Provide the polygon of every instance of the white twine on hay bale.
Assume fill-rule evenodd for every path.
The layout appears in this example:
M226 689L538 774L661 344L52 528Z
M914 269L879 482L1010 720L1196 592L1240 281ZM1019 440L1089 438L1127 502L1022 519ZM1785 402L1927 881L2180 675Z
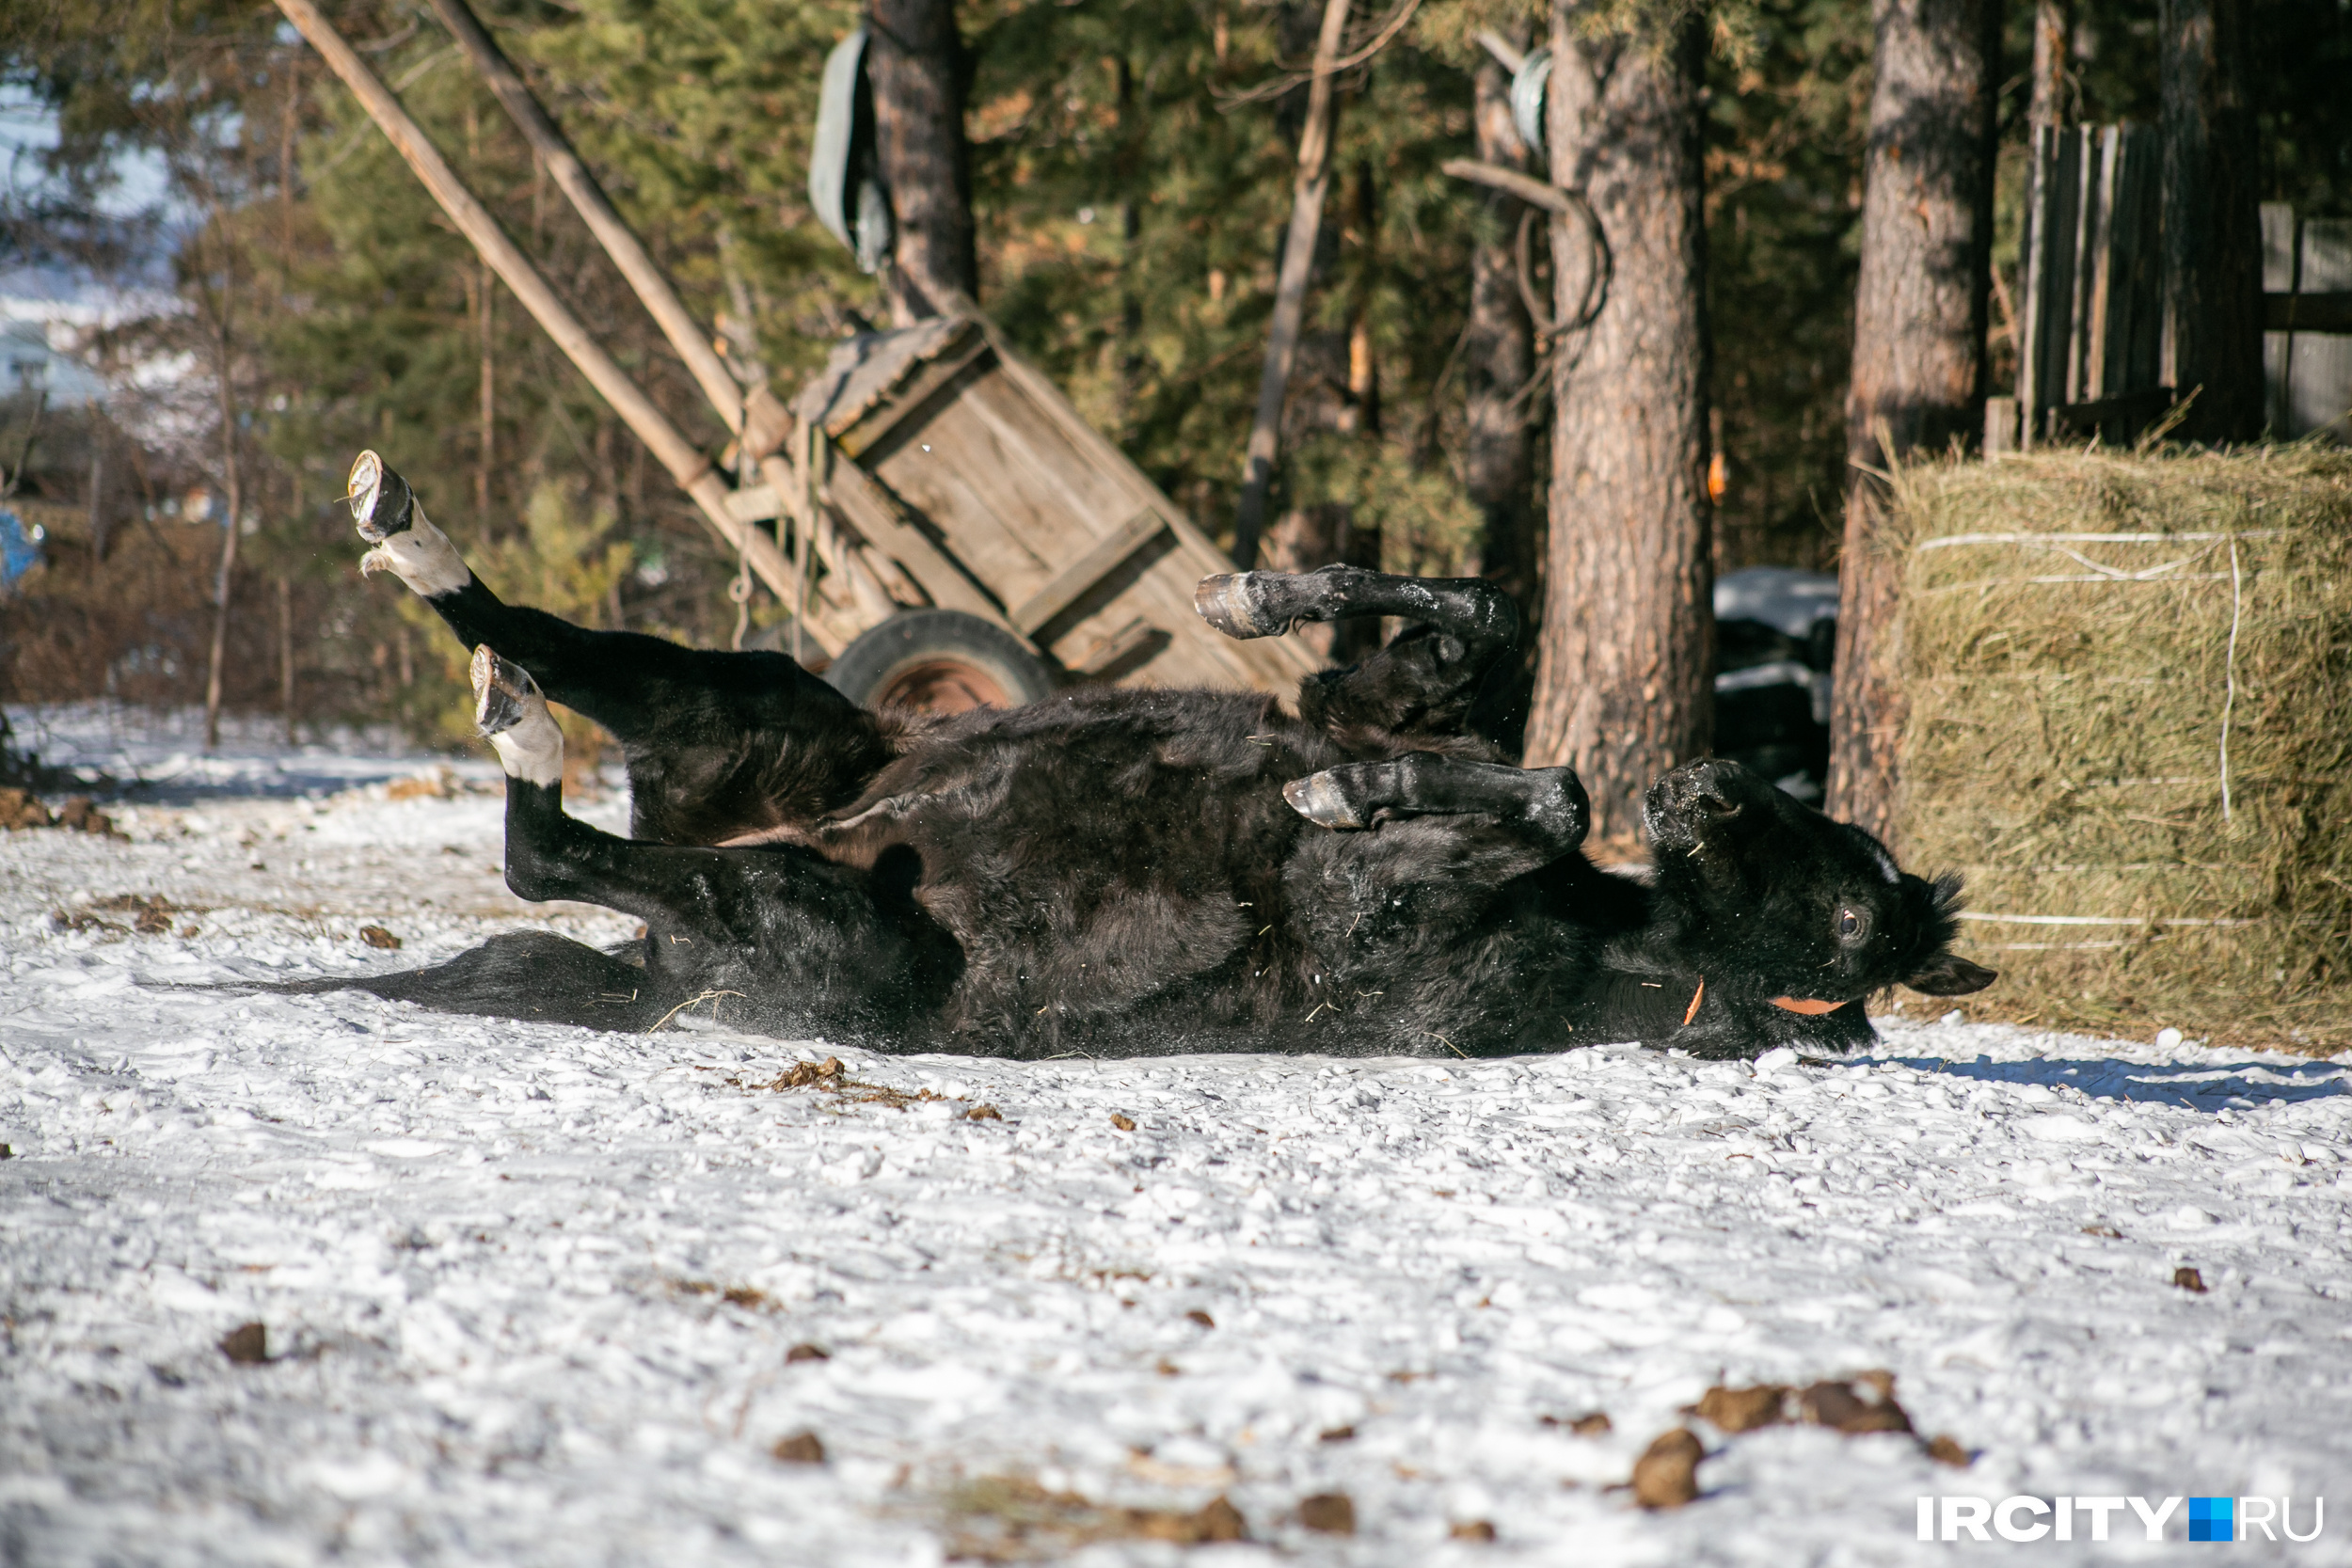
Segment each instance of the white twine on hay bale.
M2225 825L2233 820L2232 800L2229 774L2229 734L2235 695L2234 664L2242 610L2242 586L2236 538L2233 536L2230 541L2231 578L2233 590L2233 615L2225 664L2225 700L2219 738L2219 765L2222 812Z
M1931 538L1913 546L1916 552L1963 546L2015 545L2061 554L2090 569L2090 575L2057 575L1987 578L1927 590L1931 593L1946 594L2021 583L2033 584L2231 581L2233 611L2225 662L2225 697L2218 745L2218 769L2223 823L2234 821L2229 770L2229 736L2235 697L2234 663L2242 617L2243 589L2238 540L2278 538L2282 530L2170 532L2041 533L1963 533ZM2166 544L2206 541L2210 547L2159 565L2130 571L2103 562L2067 546L2077 544ZM2227 543L2231 570L2227 573L2180 574L2178 569L2212 553L2211 544ZM2118 922L2123 924L2253 924L2249 922Z

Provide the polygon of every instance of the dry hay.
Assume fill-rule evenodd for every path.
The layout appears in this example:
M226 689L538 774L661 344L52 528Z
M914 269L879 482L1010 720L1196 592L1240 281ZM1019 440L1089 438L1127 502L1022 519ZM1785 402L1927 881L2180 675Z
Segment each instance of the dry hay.
M1904 574L1897 659L1909 708L1900 748L1899 840L1909 863L1967 878L1963 950L2004 973L1971 1010L2043 1025L2137 1035L2167 1025L2217 1041L2322 1053L2352 1045L2352 455L2308 447L2150 457L2074 452L1913 467L1895 476Z
M987 1476L953 1487L945 1499L949 1527L949 1560L1014 1564L1058 1560L1089 1545L1106 1542L1152 1541L1189 1545L1248 1540L1246 1520L1223 1495L1194 1510L1100 1505L1076 1493L1052 1491L1025 1476Z

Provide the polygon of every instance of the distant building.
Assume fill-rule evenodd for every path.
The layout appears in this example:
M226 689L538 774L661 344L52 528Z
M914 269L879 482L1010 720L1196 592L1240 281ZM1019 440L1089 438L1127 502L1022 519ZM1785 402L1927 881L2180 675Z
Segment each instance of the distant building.
M15 319L0 321L0 398L31 397L46 393L47 406L56 410L85 407L103 401L106 388L102 377L58 345L72 330L66 324Z

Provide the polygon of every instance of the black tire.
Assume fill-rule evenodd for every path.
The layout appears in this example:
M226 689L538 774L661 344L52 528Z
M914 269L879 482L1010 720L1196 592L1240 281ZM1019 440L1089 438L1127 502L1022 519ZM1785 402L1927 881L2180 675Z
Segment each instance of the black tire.
M936 712L961 712L978 705L1014 707L1043 699L1055 689L1047 667L1004 628L974 615L954 610L931 609L901 612L861 635L834 661L823 678L861 706L900 705Z

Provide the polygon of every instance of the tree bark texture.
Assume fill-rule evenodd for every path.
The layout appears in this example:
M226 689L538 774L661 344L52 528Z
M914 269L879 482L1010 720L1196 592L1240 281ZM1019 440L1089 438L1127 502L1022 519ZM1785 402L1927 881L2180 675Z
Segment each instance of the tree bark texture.
M1538 572L1535 520L1530 493L1531 463L1527 383L1532 372L1533 328L1519 296L1514 230L1525 205L1506 195L1493 191L1485 198L1494 232L1472 248L1469 320L1461 354L1465 393L1464 480L1467 491L1483 515L1479 571L1509 593L1525 609L1532 609ZM1482 59L1474 78L1474 132L1479 161L1513 169L1524 169L1527 155L1511 120L1508 74L1496 60Z
M900 326L947 310L958 296L977 296L977 279L968 149L964 128L965 58L951 0L871 0L867 69L872 90L880 166L895 225L890 293L894 322Z
M2027 119L2029 125L2059 125L2065 120L2074 28L2073 0L2035 0L2033 47Z
M1981 435L1994 173L1994 113L1999 57L1998 0L1874 0L1875 45L1853 357L1847 406L1849 486L1839 568L1841 586L1828 800L1830 813L1884 838L1891 836L1899 785L1896 754L1905 708L1896 681L1895 602L1903 563L1884 538L1889 497L1870 472L1916 451L1936 451Z
M2216 442L2253 439L2265 424L2257 126L2249 89L2250 0L2163 0L2160 23L2166 382L2183 396L2197 388L2195 401L2177 430L2182 439Z
M1589 201L1610 257L1605 296L1587 325L1562 336L1553 364L1554 410L1545 601L1526 753L1528 767L1574 766L1590 794L1596 839L1628 839L1638 830L1644 794L1657 775L1707 751L1711 728L1711 513L1706 491L1708 351L1698 87L1703 40L1692 26L1662 47L1635 40L1592 40L1579 25L1575 0L1554 0L1547 135L1552 181ZM1586 269L1565 263L1556 268L1557 318L1573 323L1584 306ZM1570 250L1565 225L1555 227L1555 255Z

